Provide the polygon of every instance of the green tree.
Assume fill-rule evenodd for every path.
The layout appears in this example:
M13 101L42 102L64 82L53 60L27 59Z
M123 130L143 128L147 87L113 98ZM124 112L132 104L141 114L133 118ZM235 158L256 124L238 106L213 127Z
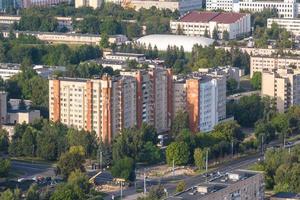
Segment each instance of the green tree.
M62 184L57 187L57 188L54 192L50 199L51 200L75 200L73 199L83 200L78 195L78 191L75 191L75 188L68 184Z
M167 147L166 152L166 160L168 164L168 165L172 165L174 160L174 164L177 165L184 165L188 163L190 157L190 153L188 145L184 142L173 142Z
M179 184L176 185L176 192L179 193L177 192L182 192L186 189L187 185L186 187L186 182L185 181L181 181L177 183Z
M39 193L37 184L32 184L34 185L31 185L26 194L26 200L39 200Z
M223 40L228 41L230 37L229 34L229 32L225 30L224 32L223 30L222 36Z
M189 128L188 125L188 113L182 110L180 110L175 114L175 118L172 121L172 126L171 128L172 132L171 132L173 137L176 137L180 132L181 131L184 129L188 129Z
M102 48L108 48L109 46L109 37L106 33L102 33L101 35L100 46Z
M254 72L254 73L250 81L251 84L253 88L257 90L261 89L262 77L262 76L261 72Z
M84 171L85 170L83 165L84 159L84 154L81 150L84 148L79 148L79 152L78 150L74 150L74 148L71 148L70 151L63 154L61 156L58 162L57 167L59 174L62 174L64 178L67 178L70 174L72 172L76 170Z
M78 197L84 198L85 194L89 193L91 186L88 178L84 173L77 169L78 170L72 171L68 179L68 184L72 185L76 192Z
M4 192L0 193L0 199L3 200L15 200L15 198L13 192L9 189L5 190Z
M205 164L205 155L202 149L200 148L196 148L194 151L194 158L195 166L197 166L200 170L204 168Z
M114 163L111 170L113 176L116 177L125 179L127 181L134 181L135 179L135 171L134 173L135 168L135 164L133 159L129 157L125 157L121 159L114 162Z
M9 159L0 158L0 177L4 177L7 176L11 166L11 163Z
M228 93L232 93L238 89L238 83L235 79L231 78L229 78L226 82L226 88L228 92Z
M212 37L214 40L218 40L219 38L218 32L217 28L214 28L213 30Z
M144 146L141 151L141 152L139 156L139 160L140 162L144 162L148 164L153 164L158 163L162 161L162 157L160 149L155 145L151 142L148 141Z
M2 129L0 131L0 152L6 152L8 151L9 143L8 132L6 130Z
M232 121L222 122L215 126L212 134L217 137L223 140L230 142L234 140L242 141L243 140L245 136L241 129L240 125L235 121L234 120L230 120Z

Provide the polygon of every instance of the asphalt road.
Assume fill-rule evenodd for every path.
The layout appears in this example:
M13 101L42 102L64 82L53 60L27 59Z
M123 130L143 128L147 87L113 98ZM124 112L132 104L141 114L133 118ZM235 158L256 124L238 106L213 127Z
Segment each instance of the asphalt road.
M167 191L170 196L172 196L175 192L177 181L175 180L182 180L186 182L188 188L192 187L201 183L203 183L207 180L202 175L199 175L190 177L185 176L169 178L165 178L148 180L147 183L148 190L150 188L149 187L153 185L162 184ZM258 159L263 157L262 156L258 154L253 156L245 158L238 159L227 163L219 167L212 171L210 172L215 172L220 171L221 173L225 173L233 170L240 169L244 169L251 165L252 164L258 161ZM123 196L130 196L136 194L136 191L134 186L131 187L123 191ZM120 191L115 192L111 193L104 199L107 200L111 199L112 195L116 196L120 196ZM137 185L143 185L143 182L139 179ZM128 198L123 198L126 199L130 199L130 197Z
M49 177L55 176L54 169L52 166L47 164L33 163L18 161L13 160L11 163L12 163L12 167L11 169L22 173L23 174L20 178L30 179L36 176L42 176L46 177L51 176Z

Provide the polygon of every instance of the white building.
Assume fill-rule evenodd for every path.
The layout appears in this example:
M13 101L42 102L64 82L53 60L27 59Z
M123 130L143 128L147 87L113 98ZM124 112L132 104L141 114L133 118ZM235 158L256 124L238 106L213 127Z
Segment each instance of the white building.
M275 23L281 28L283 28L290 32L295 36L299 36L300 34L300 19L298 18L288 19L290 18L269 18L267 21L267 27L270 28L271 28L272 24Z
M102 4L102 0L75 0L75 8L86 7L91 7L95 9L100 8Z
M223 10L229 12L233 11L234 9L234 5L240 1L238 0L207 0L206 3L206 10Z
M155 7L158 9L170 9L171 11L175 11L177 10L182 14L189 11L200 9L202 8L202 0L176 0L172 1L164 0L132 0L128 2L129 5L137 10L142 9L140 8L150 9L151 7Z
M182 35L177 35L157 34L152 34L154 35L150 35L144 36L140 38L135 42L139 44L148 47L150 44L153 48L154 47L156 46L159 51L165 51L167 50L169 46L173 47L175 46L179 48L183 47L185 52L191 52L194 45L200 45L204 47L206 47L213 44L214 40L209 38L203 37L188 36Z
M252 12L260 12L264 10L265 9L276 9L280 18L296 18L298 14L298 3L296 3L296 0L273 1L267 1L249 0L243 0L238 3L238 6L234 7L236 12L240 12L242 10Z
M236 13L214 12L202 12L194 11L189 13L188 13L180 18L179 20L170 22L170 26L172 33L182 33L189 36L203 36L207 34L212 37L214 30L218 30L218 36L221 40L223 38L223 34L226 30L229 35L229 39L234 39L240 36L246 35L246 34L250 33L251 29L251 20L250 14L244 13Z

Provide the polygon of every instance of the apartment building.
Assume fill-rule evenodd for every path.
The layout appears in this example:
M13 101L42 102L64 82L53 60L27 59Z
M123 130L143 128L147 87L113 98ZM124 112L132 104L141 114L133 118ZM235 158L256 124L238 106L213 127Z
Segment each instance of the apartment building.
M229 35L229 39L234 39L240 36L246 35L251 32L250 14L244 13L236 13L214 12L204 12L194 11L180 17L178 21L170 21L170 26L172 33L183 33L184 35L195 36L203 36L207 34L212 37L214 30L218 30L218 38L223 39L223 34L226 30Z
M264 70L262 73L262 84L261 95L268 96L275 99L276 108L279 112L283 112L287 110L291 106L296 105L300 105L300 71L296 69L297 70L290 68L284 69L276 69L272 71Z
M206 10L223 10L227 12L232 12L234 9L234 5L238 4L239 2L239 0L206 0Z
M222 199L227 200L264 200L264 177L262 173L254 171L246 170L235 170L225 174L221 175L221 176L210 181L206 183L201 183L190 190L183 192L176 197L167 198L173 200L180 198L182 199L201 200L213 200L211 199L220 200Z
M45 7L55 5L62 3L70 3L70 0L22 0L22 8L39 7Z
M58 121L69 126L72 126L78 129L84 129L88 131L95 131L98 137L103 139L104 142L110 143L115 135L119 133L124 128L134 127L136 124L136 92L137 86L134 78L127 76L110 77L106 75L99 79L83 79L67 78L49 79L49 104L50 120L54 121Z
M298 3L294 0L274 1L268 1L250 0L243 0L238 3L238 7L237 5L234 9L234 11L239 12L243 10L245 11L256 12L260 12L264 10L265 9L276 9L280 18L296 18L298 15Z
M299 36L300 34L300 19L298 18L291 18L293 19L285 18L269 18L267 21L267 27L270 29L273 23L279 24L277 25L281 28L287 29L286 30L291 33L295 36Z
M13 9L11 8L15 9L20 8L22 4L22 1L20 0L0 0L0 12L4 12L9 9Z
M202 0L175 0L171 1L165 0L131 0L125 5L132 7L136 10L140 10L142 8L146 9L150 9L151 7L155 7L158 9L171 9L169 10L174 11L178 10L181 14L183 14L189 11L200 9L202 8Z
M146 123L154 126L159 133L164 132L169 130L171 125L172 111L172 92L173 88L172 77L173 76L172 71L168 69L158 68L153 68L153 69L129 71L121 72L121 75L126 76L130 76L135 78L137 82L137 114L138 112L137 120L137 124L140 128L142 124Z
M91 7L95 9L100 8L102 4L102 0L75 0L75 8L86 7Z
M174 81L173 98L173 115L174 117L179 110L187 111L189 118L189 127L191 131L196 132L200 131L203 132L207 132L213 130L213 127L226 118L226 76L222 75L218 75L201 73L193 73L186 77L176 77Z
M267 70L271 71L274 69L282 68L286 68L290 66L292 66L296 68L300 68L300 58L296 57L290 57L286 56L284 57L270 56L251 56L250 59L250 77L252 77L255 71L256 72L262 72L263 70Z

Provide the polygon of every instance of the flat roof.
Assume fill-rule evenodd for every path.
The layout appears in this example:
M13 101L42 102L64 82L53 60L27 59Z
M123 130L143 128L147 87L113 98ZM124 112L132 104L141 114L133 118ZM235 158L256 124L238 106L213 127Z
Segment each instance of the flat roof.
M223 23L233 23L237 21L241 18L249 14L245 13L241 13L227 12L205 12L193 11L189 13L188 13L179 19L180 22L202 22L206 23L212 21L212 22Z

